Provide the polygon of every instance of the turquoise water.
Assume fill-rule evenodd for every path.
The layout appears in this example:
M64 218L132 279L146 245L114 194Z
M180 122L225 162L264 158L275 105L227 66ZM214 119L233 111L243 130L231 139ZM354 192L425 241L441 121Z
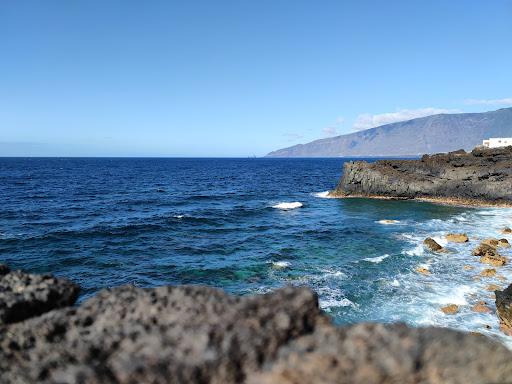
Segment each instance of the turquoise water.
M0 213L0 261L30 272L50 272L73 279L82 286L82 301L102 288L129 283L144 287L168 284L201 284L219 287L238 294L261 293L289 284L311 286L319 295L321 306L340 324L363 321L406 322L415 326L436 325L481 332L501 339L495 314L476 314L470 307L479 300L486 300L493 309L494 300L485 288L489 284L506 284L498 278L474 279L485 267L470 253L478 238L501 237L499 229L512 223L512 211L508 209L481 209L450 207L410 201L387 201L360 199L327 199L324 192L335 187L346 159L9 159L0 159L0 191L3 198ZM422 240L432 235L443 245L446 232L467 232L473 240L468 244L448 244L452 252L447 254L430 254L423 249ZM461 311L455 316L444 315L438 308L451 303L461 305ZM512 269L508 265L498 272L508 280L512 281ZM430 268L428 277L414 271L419 266ZM298 203L294 209L283 209L283 204ZM465 270L463 265L472 265L474 270ZM381 220L396 220L390 225ZM510 249L502 253L511 256Z

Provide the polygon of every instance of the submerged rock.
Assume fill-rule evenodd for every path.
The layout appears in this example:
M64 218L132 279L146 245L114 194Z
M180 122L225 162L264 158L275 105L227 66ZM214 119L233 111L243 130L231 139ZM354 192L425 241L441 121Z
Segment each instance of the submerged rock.
M429 275L431 274L430 270L427 268L419 266L419 267L416 268L416 272L421 273L419 274Z
M31 317L37 316L54 309L72 305L77 299L79 292L79 287L67 280L63 279L57 279L50 275L42 275L26 274L19 271L11 272L4 268L4 274L0 275L0 325L21 321Z
M464 233L465 234L460 234L450 233L446 235L446 240L451 242L460 243L468 242L469 240L468 236Z
M500 232L503 234L512 234L512 228L508 227L506 227Z
M498 242L498 246L501 247L509 248L510 246L510 242L509 244L508 240L503 238L504 239L499 239Z
M492 268L488 268L490 269L484 269L480 274L480 276L485 277L492 277L496 275L496 269Z
M511 336L512 336L512 284L503 290L496 290L495 292L496 300L495 300L497 312L498 317L500 321L500 327L503 332Z
M454 304L450 304L443 307L441 307L441 311L446 314L454 314L458 313L459 309L458 305Z
M444 248L433 239L429 237L425 239L423 243L425 247L431 251L436 252L440 252L444 250Z
M486 264L493 265L491 266L499 267L504 265L508 262L507 261L506 257L496 254L490 254L486 253L484 256L480 257L480 262Z
M491 307L490 309L485 301L479 301L479 302L475 304L472 308L473 311L480 313L490 313L492 312Z

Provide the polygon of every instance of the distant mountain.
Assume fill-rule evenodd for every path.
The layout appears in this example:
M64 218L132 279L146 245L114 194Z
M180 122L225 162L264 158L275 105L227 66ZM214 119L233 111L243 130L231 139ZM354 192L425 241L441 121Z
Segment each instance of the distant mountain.
M483 139L491 137L512 137L512 108L506 108L495 111L480 113L441 114L389 124L366 130L340 136L318 140L305 144L301 144L271 152L266 157L355 157L378 156L408 156L451 151L459 149L471 150L477 145L481 144Z

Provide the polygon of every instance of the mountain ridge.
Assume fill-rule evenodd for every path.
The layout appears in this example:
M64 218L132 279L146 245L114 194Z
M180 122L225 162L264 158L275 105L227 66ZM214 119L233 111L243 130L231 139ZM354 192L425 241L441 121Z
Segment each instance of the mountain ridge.
M365 130L329 138L320 139L304 144L300 144L270 152L266 157L348 157L415 156L440 152L448 152L460 149L470 150L481 143L483 139L490 137L512 137L512 107L485 112L474 113L438 114L384 125Z

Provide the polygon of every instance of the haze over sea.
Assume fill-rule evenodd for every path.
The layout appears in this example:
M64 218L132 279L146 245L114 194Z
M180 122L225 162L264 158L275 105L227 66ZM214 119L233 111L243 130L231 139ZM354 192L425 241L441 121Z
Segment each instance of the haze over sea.
M485 267L470 253L474 244L446 244L443 236L449 232L466 232L472 239L494 237L512 218L511 209L464 208L416 202L355 199L327 199L324 192L335 187L346 159L183 159L133 158L0 158L0 260L13 268L33 272L50 272L72 279L83 287L81 301L102 288L128 284L144 287L181 284L202 284L222 288L237 294L261 293L289 284L310 286L318 293L321 305L340 325L362 321L405 322L417 326L435 325L479 332L501 339L495 314L482 314L471 311L472 304L484 299L492 308L494 300L485 288L489 283L503 284L499 278L474 279ZM452 253L436 255L424 251L421 241L429 235L449 248ZM457 315L445 316L438 308L449 303L466 304ZM512 267L508 265L498 271L503 277L512 278ZM414 272L419 265L428 268L432 273L427 276ZM511 257L510 249L500 252ZM465 264L473 266L473 270L464 269Z

